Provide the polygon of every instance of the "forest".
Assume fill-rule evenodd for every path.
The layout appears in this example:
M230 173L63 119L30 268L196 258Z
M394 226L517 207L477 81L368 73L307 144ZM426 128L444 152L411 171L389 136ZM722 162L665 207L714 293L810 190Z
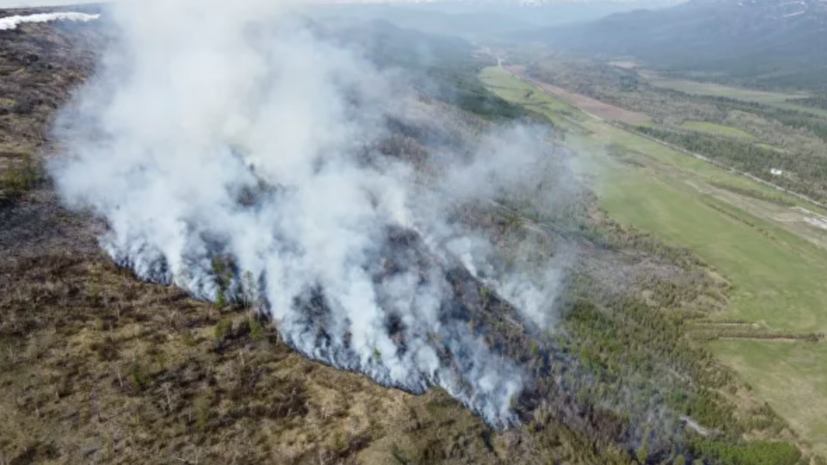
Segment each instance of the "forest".
M824 200L827 187L827 118L807 111L807 107L817 108L818 98L761 103L729 96L693 94L657 85L657 81L651 81L645 72L620 68L609 63L591 60L559 57L541 60L529 68L529 74L539 79L619 107L649 115L654 124L634 127L635 131L679 147L690 152L702 155L817 200ZM711 124L725 132L715 133L695 130L692 125L699 122ZM746 137L727 136L725 131L731 128L743 133ZM771 176L770 169L779 169L787 173L782 176Z

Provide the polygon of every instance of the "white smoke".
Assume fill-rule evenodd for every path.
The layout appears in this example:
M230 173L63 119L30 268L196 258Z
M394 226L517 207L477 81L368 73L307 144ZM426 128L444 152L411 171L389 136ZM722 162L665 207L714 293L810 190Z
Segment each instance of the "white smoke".
M13 30L23 23L42 23L56 21L71 21L86 22L99 19L100 15L94 14L87 14L75 12L60 12L56 13L46 13L27 15L18 15L0 18L0 31L5 30Z
M445 276L448 271L475 260L488 270L483 278L513 303L527 306L530 320L544 325L556 290L553 285L536 287L496 273L485 236L458 227L445 216L451 204L493 198L536 185L543 171L541 147L529 131L518 129L483 140L473 158L442 152L439 173L426 180L401 158L380 156L373 147L385 134L385 117L421 119L407 104L414 101L357 54L321 39L285 6L269 0L150 0L115 5L112 14L121 36L104 61L100 72L79 94L77 101L62 115L60 136L67 153L51 166L60 193L70 206L91 209L106 219L110 228L100 243L118 263L132 268L142 279L178 285L205 300L248 292L257 294L287 342L305 355L347 369L363 372L384 384L421 392L430 386L441 386L497 426L512 424L511 401L522 390L523 374L516 364L492 352L482 335L475 332L465 319L451 316L462 312L455 285ZM214 263L228 257L230 280L224 285ZM243 276L253 276L254 289L246 289ZM472 261L457 257L474 254Z

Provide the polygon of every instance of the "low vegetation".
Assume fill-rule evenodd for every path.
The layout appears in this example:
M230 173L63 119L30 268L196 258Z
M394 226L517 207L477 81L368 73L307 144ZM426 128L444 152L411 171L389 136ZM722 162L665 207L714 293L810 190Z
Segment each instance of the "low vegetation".
M791 207L796 206L794 202L780 195L771 195L760 190L741 187L726 183L712 181L710 184L715 187L721 189L743 196L754 198L762 201L769 202L782 207Z
M522 338L507 322L493 323L493 337L503 337L512 357L527 360L529 368L542 377L516 408L528 415L525 428L497 434L443 392L415 396L379 387L366 378L307 361L280 342L274 327L235 298L219 306L194 301L173 288L139 283L129 273L114 266L107 258L53 247L17 251L3 262L0 384L9 395L0 400L0 410L13 421L0 424L1 450L8 461L64 459L109 461L116 457L159 463L170 459L184 461L278 461L282 463L374 463L395 458L408 463L500 463L520 457L520 463L542 463L549 458L576 463L654 463L679 457L669 444L682 438L665 435L658 424L645 431L640 416L654 408L665 408L664 418L691 417L694 422L719 431L719 440L738 445L744 432L786 427L769 409L738 407L717 391L744 392L729 372L686 337L681 326L706 313L705 299L725 301L728 285L710 277L690 253L665 246L651 236L624 228L594 210L600 222L584 224L595 254L572 278L561 334L543 336L535 344L506 342ZM627 449L617 442L624 432L645 435L646 448ZM626 271L627 282L616 283L617 275L594 275L608 264L592 260L609 260ZM544 219L507 223L507 238L527 234L524 222ZM706 457L706 450L688 445L682 457ZM489 305L499 305L493 294ZM640 258L622 259L630 253Z
M36 187L43 179L42 169L39 165L29 154L21 156L22 160L12 162L10 166L6 166L4 170L0 171L0 203L13 201L19 198L26 192Z
M576 250L561 302L557 331L539 331L514 319L506 304L490 288L478 287L482 306L468 323L473 328L486 328L489 345L523 365L531 381L525 392L511 403L522 424L507 431L495 431L443 391L433 389L422 397L379 386L365 377L308 361L279 340L277 324L260 315L255 295L227 295L233 257L217 257L212 266L219 283L219 299L213 304L196 301L173 287L142 283L98 252L93 222L55 207L49 188L28 174L14 175L14 185L38 190L27 202L0 206L0 419L0 462L282 463L287 464L362 463L511 463L658 464L662 463L795 464L811 453L784 420L693 336L699 323L727 314L742 287L756 290L762 276L729 273L747 260L761 261L780 253L773 242L767 255L749 255L768 243L752 229L723 216L703 216L716 211L638 174L639 165L624 162L618 172L635 188L606 202L577 180L571 180L571 194L549 213L530 200L497 206L485 205L456 213L464 221L487 227L502 253L516 255L525 242L537 245L537 255ZM481 127L491 122L538 115L574 129L587 120L566 102L528 94L524 83L507 91L538 107L526 109L476 80L476 70L487 63L471 60L449 66L437 62L427 73L439 86L421 95ZM428 153L415 129L401 125L380 151L422 160ZM730 247L737 240L752 248L720 262L731 283L705 262L719 257L696 244L719 232ZM35 132L6 133L16 143L32 143ZM683 223L661 224L677 210L686 215ZM385 28L391 45L409 43ZM615 158L638 159L622 146ZM805 264L788 278L812 272ZM655 211L646 221L630 221ZM455 274L453 285L468 282Z
M808 97L802 98L788 99L787 101L792 104L812 108L827 110L827 96L820 95L818 96Z
M646 135L708 158L820 201L827 199L827 144L827 115L810 112L789 95L744 90L745 96L736 89L718 86L715 92L696 92L686 86L664 86L661 78L645 71L620 67L598 61L562 59L543 59L528 67L529 74L535 78L625 109L652 116L652 123L636 124L635 130ZM784 171L785 176L772 176L772 169Z
M713 134L728 137L734 137L738 138L751 139L752 135L744 131L727 126L711 123L692 121L687 121L682 124L683 127L691 130Z
M827 165L821 155L799 152L794 156L746 142L714 136L704 136L645 126L636 126L636 130L643 134L676 146L695 154L703 155L743 172L749 173L809 197L820 200L827 199ZM788 173L788 176L777 176L772 173L773 169Z
M612 218L650 232L670 244L689 248L732 283L725 300L704 300L706 310L721 305L723 309L691 321L683 327L687 335L698 341L715 340L708 346L750 383L750 389L781 412L803 436L800 440L824 454L825 424L818 416L809 414L815 401L822 407L827 394L821 386L817 373L824 369L822 335L827 327L821 315L821 302L827 299L817 278L823 271L827 258L824 252L788 230L788 225L773 219L782 209L801 204L799 200L733 174L647 138L595 121L581 123L590 131L568 140L590 155L583 160L597 176L598 200ZM503 77L491 89L507 99L524 89L526 83ZM744 199L758 201L769 206L766 215L755 217L762 210L744 210ZM795 388L765 375L776 370L784 373L785 379L794 379ZM654 123L649 128L683 134L679 128L666 129ZM733 321L759 326L753 329L729 325ZM800 342L776 342L781 335ZM720 137L721 141L745 144L737 139Z

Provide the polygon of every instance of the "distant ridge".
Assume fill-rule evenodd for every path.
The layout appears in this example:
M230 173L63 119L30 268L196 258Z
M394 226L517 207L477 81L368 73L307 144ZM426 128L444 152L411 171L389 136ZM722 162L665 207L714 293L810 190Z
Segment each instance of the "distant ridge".
M827 68L827 0L800 0L792 2L773 0L692 0L683 4L659 10L641 10L615 14L588 23L528 32L525 36L544 41L558 48L584 54L604 56L633 56L650 64L674 69L720 71L753 86L780 86L825 89L824 73Z

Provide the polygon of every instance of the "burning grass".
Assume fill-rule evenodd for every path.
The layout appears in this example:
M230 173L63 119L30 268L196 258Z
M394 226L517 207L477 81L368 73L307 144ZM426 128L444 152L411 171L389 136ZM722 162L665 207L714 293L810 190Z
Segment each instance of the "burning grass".
M5 249L0 275L2 318L0 322L0 383L5 393L0 403L4 416L13 420L1 424L2 452L7 460L141 460L148 464L169 461L278 461L282 463L355 462L383 463L394 458L412 463L497 463L520 456L522 463L542 462L549 457L598 463L625 463L623 450L612 445L625 428L612 413L589 407L595 400L574 396L583 361L597 368L611 359L582 359L586 341L607 330L591 327L597 314L572 309L571 330L580 335L565 343L573 346L548 359L544 348L523 340L525 332L496 311L497 299L492 295L488 304L494 311L473 317L491 328L492 344L511 348L513 357L526 359L536 372L550 375L519 403L531 426L498 434L440 389L420 397L381 387L366 378L306 360L283 344L273 325L238 307L196 302L176 288L141 283L94 250L91 234L72 228L77 240L67 242L59 235L39 244L21 242L19 249ZM4 209L9 220L38 207ZM627 310L606 309L610 319L631 317ZM591 460L580 448L601 443ZM652 339L633 330L627 336ZM561 391L561 382L575 384ZM595 293L593 283L585 294Z
M172 460L301 463L318 460L353 462L358 454L401 424L411 409L425 410L433 401L454 410L452 423L471 426L480 434L486 427L452 400L447 402L437 392L422 398L379 387L363 377L309 362L282 344L272 326L247 313L196 302L174 288L142 284L101 257L96 258L72 253L59 253L5 262L1 275L9 280L3 302L1 384L5 393L0 408L3 412L2 451L6 460L44 460L60 457L74 461L138 460L149 464ZM425 415L421 422L433 421L433 415Z

